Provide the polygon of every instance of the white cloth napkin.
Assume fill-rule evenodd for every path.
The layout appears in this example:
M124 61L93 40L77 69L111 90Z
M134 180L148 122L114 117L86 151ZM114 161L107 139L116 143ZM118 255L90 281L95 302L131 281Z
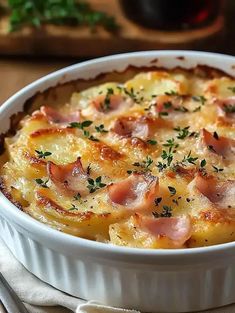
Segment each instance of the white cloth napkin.
M127 310L105 306L99 303L92 301L87 302L83 300L68 295L43 282L39 279L27 271L14 257L0 238L0 270L5 278L25 304L30 313L67 313L71 312L82 313L141 313L133 310ZM204 311L204 313L235 313L235 305L233 305L214 310ZM0 308L0 313L1 313L1 306Z

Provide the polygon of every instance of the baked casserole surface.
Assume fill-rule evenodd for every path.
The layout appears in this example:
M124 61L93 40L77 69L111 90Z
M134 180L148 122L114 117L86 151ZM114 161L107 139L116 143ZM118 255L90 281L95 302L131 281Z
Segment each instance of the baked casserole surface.
M46 102L37 109L22 118L14 136L5 136L5 151L1 158L1 191L22 210L34 218L60 231L80 237L117 245L142 248L184 248L204 246L234 241L235 235L235 80L225 74L209 75L207 71L174 69L170 71L162 69L150 70L145 69L123 82L106 82L72 94L69 101L61 105L48 105Z

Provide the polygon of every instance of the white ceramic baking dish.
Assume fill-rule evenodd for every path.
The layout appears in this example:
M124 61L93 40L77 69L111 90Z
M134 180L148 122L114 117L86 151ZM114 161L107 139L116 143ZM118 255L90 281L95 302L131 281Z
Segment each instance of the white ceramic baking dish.
M140 310L146 312L181 312L203 310L229 304L235 302L235 242L213 246L200 248L176 250L145 250L121 247L95 242L71 236L55 230L35 220L15 207L4 195L0 193L0 235L18 260L31 272L43 280L61 290L80 298L97 300L109 305ZM12 114L21 111L26 100L39 91L43 91L60 83L68 82L79 78L86 79L92 78L103 72L121 71L131 64L137 66L162 66L168 68L179 66L187 68L194 67L199 64L215 67L235 76L235 57L208 53L179 51L148 52L132 53L106 57L74 65L51 74L31 84L20 91L3 104L0 109L0 133L5 132L9 127L9 119Z

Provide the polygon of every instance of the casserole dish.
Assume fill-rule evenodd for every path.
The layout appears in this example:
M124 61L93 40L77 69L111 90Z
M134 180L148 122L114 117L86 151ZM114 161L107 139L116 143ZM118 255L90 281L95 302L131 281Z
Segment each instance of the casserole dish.
M43 280L63 291L85 299L92 299L109 305L135 309L147 312L183 312L201 310L228 304L235 301L233 293L235 273L234 266L234 252L235 246L234 242L213 246L200 248L175 250L146 250L118 247L74 237L54 230L36 221L15 207L4 195L0 193L1 205L0 211L1 219L0 235L20 262L30 271ZM103 58L75 65L47 76L30 85L19 92L5 103L0 110L1 125L0 132L4 133L9 129L11 116L16 113L22 111L25 102L30 103L29 99L38 92L43 92L49 88L80 79L91 79L103 73L115 71L121 72L131 65L137 67L158 67L173 68L179 66L186 68L192 68L198 65L205 65L218 68L233 76L235 72L235 59L231 57L207 53L178 51L163 51L159 52L149 52L133 53Z

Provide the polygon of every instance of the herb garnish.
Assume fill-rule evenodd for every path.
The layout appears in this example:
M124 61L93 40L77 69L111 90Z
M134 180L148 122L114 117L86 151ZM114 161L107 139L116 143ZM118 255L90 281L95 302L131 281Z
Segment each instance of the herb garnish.
M189 138L190 137L198 138L199 136L199 132L197 132L193 131L193 132L189 134Z
M172 215L172 208L169 206L165 205L164 204L163 209L161 213L155 212L157 211L153 212L152 213L155 218L166 217L171 217Z
M97 190L102 188L106 186L106 184L104 183L102 183L102 177L101 176L97 177L94 181L92 178L88 178L88 183L87 188L88 188L90 193L94 193Z
M161 155L162 159L167 161L167 166L171 166L170 165L172 162L173 158L173 154L171 150L171 149L170 147L168 151L164 150L163 150Z
M104 100L103 103L100 104L100 107L106 112L110 110L112 108L110 107L111 101L111 95L115 94L114 93L113 89L111 88L107 88L107 92Z
M70 123L68 127L71 128L77 128L82 130L83 131L83 135L87 138L92 141L100 141L92 135L90 134L91 133L84 128L90 127L93 122L89 120L86 120L80 123L81 122L74 122Z
M167 165L164 163L160 162L159 161L157 165L156 165L159 171L160 172L167 168Z
M95 126L96 131L100 133L106 133L109 131L105 130L105 129L103 124L102 124L98 126Z
M168 147L172 150L174 148L180 147L179 146L179 144L175 143L175 139L173 138L169 139L168 139L165 144L163 144L164 147ZM173 151L174 154L176 151Z
M212 165L212 167L213 167L215 172L218 173L223 171L225 169L220 168L216 168L218 167Z
M204 158L200 163L200 167L203 168L205 167L207 162L206 161Z
M175 127L174 130L178 132L177 138L179 139L183 139L185 138L190 134L189 130L190 126L188 126L183 128L179 127Z
M200 172L202 176L206 176L207 174L205 167L207 163L205 159L203 159L202 161L201 159L199 171Z
M45 159L46 157L51 155L52 153L48 151L42 152L44 151L35 150L35 151L38 155L39 158L41 158Z
M201 110L201 106L202 105L204 105L207 100L204 96L192 96L192 99L197 102L199 102L202 104L199 106L198 106L191 112L194 112L192 113L197 112Z
M171 90L167 92L165 92L165 95L172 96L179 96L179 93L177 91Z
M166 168L166 167L171 165L173 158L173 154L176 153L176 148L180 145L176 143L175 144L175 139L173 138L169 139L168 139L165 144L163 144L164 147L168 147L168 151L164 150L162 152L161 156L164 161L165 159L167 163L158 162L157 166L159 170L160 171L161 171Z
M162 111L163 112L159 112L159 117L166 116L168 116L168 112Z
M142 97L138 97L139 91L135 92L133 87L132 87L129 89L126 88L122 86L118 86L117 88L126 95L132 99L135 103L139 104L145 99Z
M231 90L234 94L235 92L235 86L230 87L232 86L228 87L228 90Z
M173 187L172 186L168 186L168 189L171 194L171 196L174 196L176 193L176 189Z
M71 203L72 207L68 209L68 211L77 210L79 209L73 204L72 205Z
M188 109L186 107L182 106L177 106L179 107L174 108L174 111L182 112L183 113L188 112Z
M91 164L89 164L86 170L87 175L90 175L91 171Z
M74 200L80 200L81 199L81 195L82 194L78 193L74 196Z
M182 159L182 163L184 163L189 162L187 163L194 164L195 166L195 161L199 158L197 157L192 157L191 154L191 149L187 156L184 156L183 161Z
M147 143L151 145L156 145L157 143L157 141L152 139L149 139L148 141L147 139Z
M172 106L172 102L168 101L169 102L164 102L163 105L165 109L170 109Z
M155 198L154 202L156 206L158 206L162 200L162 197L158 197L160 198Z
M146 156L146 160L144 160L141 162L137 162L133 163L133 166L140 167L144 169L146 171L148 171L150 166L153 162L153 161L150 156Z
M89 120L86 120L80 123L81 122L71 122L69 125L70 128L76 128L84 130L84 128L86 128L90 126L93 122Z
M195 108L192 112L194 113L200 111L201 111L201 106L199 106Z
M50 179L48 179L44 181L40 178L36 178L38 179L35 179L36 183L40 185L41 187L45 188L49 188L47 185L47 184L49 180Z
M89 3L82 1L68 0L70 1L58 0L54 1L36 0L26 0L24 1L12 0L8 2L11 11L10 20L10 31L18 30L27 25L33 26L39 28L42 24L71 25L77 26L80 25L88 25L93 31L97 25L103 26L106 30L111 31L117 30L118 26L114 18L103 12L93 10Z
M203 105L204 105L207 100L204 96L192 96L192 99L197 102L200 102L202 106Z

